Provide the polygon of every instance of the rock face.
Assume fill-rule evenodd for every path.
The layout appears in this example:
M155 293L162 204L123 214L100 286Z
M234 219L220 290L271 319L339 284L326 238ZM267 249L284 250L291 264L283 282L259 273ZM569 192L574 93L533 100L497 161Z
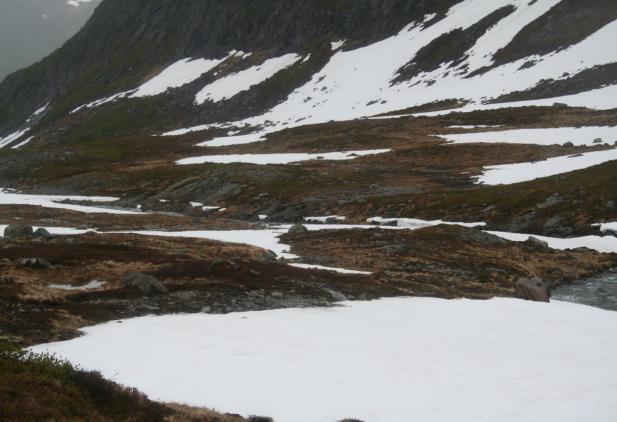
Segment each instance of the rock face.
M543 302L550 302L550 290L543 280L536 277L531 279L527 278L520 278L515 284L516 296L522 299Z
M148 295L153 294L164 294L169 293L168 289L158 280L152 276L146 274L140 273L129 273L122 281L122 286L125 288L137 290L143 293Z
M20 225L10 225L5 228L4 234L4 238L10 239L31 238L33 235L33 231L32 227L28 226Z

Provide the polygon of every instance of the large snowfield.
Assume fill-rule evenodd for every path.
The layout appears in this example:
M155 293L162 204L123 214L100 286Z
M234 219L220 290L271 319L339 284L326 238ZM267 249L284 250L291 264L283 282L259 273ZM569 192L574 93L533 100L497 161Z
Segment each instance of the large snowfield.
M33 347L33 351L53 353L85 368L98 370L108 378L144 391L153 399L213 407L226 412L267 415L280 422L322 422L354 417L369 422L416 421L535 422L614 422L617 418L617 313L565 302L541 303L510 299L481 301L422 298L399 298L365 302L347 302L336 308L293 309L214 315L209 314L153 316L108 323L85 329L84 336L71 341Z

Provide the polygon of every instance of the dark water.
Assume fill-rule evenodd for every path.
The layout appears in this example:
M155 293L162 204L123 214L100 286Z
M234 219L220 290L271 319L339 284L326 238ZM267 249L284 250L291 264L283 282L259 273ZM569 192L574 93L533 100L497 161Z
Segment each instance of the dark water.
M578 303L592 306L608 310L617 311L617 269L586 279L579 281L572 285L566 285L556 288L552 293L552 299L557 300Z

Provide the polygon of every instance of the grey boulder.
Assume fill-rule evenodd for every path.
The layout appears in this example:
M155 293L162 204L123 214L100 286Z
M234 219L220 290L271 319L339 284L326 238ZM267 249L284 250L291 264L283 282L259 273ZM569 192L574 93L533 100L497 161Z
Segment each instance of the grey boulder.
M169 293L168 289L158 280L154 277L143 273L130 273L123 279L121 283L124 288L137 290L145 294L164 294Z

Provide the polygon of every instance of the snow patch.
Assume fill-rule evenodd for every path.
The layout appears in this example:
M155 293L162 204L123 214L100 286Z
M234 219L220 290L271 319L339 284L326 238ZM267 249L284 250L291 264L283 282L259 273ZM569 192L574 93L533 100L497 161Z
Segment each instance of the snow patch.
M51 284L47 286L48 288L67 291L84 291L96 289L100 288L107 283L103 281L94 280L82 286L74 286L63 284Z
M617 367L614 363L617 352L617 313L566 302L543 303L503 298L488 300L446 300L430 298L395 298L364 302L344 302L333 308L287 309L217 315L201 314L153 316L111 322L83 329L85 335L72 340L33 347L30 351L53 353L85 369L99 371L106 377L144 392L153 400L209 407L244 415L263 414L285 422L321 422L354 418L374 422L405 420L430 421L518 421L607 422L617 421Z
M227 57L223 59L197 59L187 58L180 60L166 68L161 73L139 87L130 97L131 98L151 96L158 95L166 92L167 90L185 85L192 82L222 63Z
M296 54L287 54L280 57L266 60L264 63L250 68L221 78L203 88L196 96L196 104L202 104L207 101L218 102L222 100L231 98L241 92L248 90L252 87L261 83L270 78L279 72L291 66L303 57Z
M391 149L377 149L375 150L349 151L343 152L313 153L291 153L269 154L243 154L213 155L187 158L175 162L180 165L185 165L211 163L221 163L225 164L234 163L244 163L261 165L276 164L286 164L314 160L351 160L359 157L371 155L382 154L392 151Z
M577 146L591 146L598 143L595 139L600 139L600 143L608 143L612 144L617 142L617 126L592 126L588 127L572 127L529 129L518 129L502 131L481 132L458 134L437 135L450 142L462 144L467 143L495 143L528 144L547 145L562 144L566 142L570 142Z
M527 241L531 237L547 242L550 248L562 250L581 248L588 248L603 253L617 253L617 237L611 236L588 236L569 238L558 238L525 234L494 231L488 231L486 232L511 241L520 242Z
M612 161L617 160L617 149L611 149L567 156L556 157L541 161L533 162L499 165L485 167L483 174L479 176L476 183L488 185L498 185L518 183L570 172L587 168Z

